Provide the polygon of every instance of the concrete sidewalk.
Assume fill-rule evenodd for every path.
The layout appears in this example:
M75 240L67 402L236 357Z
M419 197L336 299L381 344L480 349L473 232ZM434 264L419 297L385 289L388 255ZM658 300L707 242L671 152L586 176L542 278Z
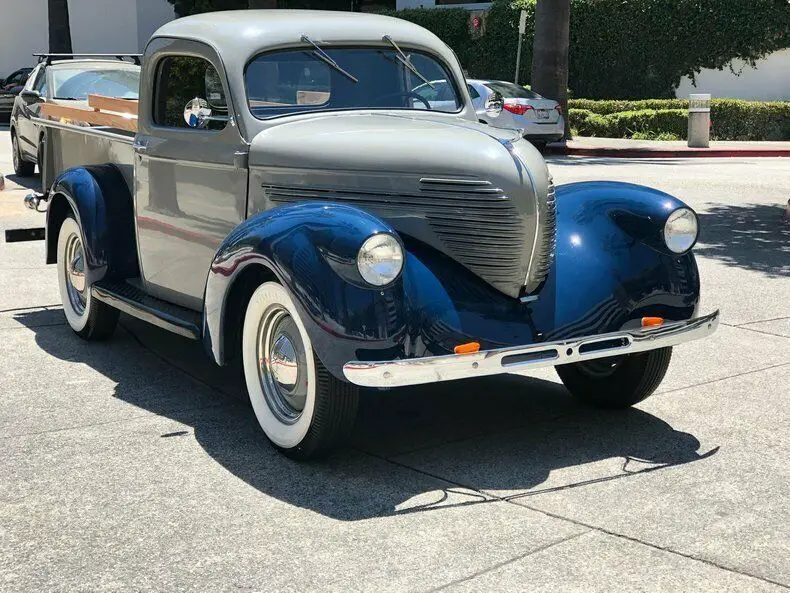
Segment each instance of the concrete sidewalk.
M563 145L559 143L548 146L552 154L562 154L582 156L600 156L630 158L678 158L701 157L790 157L790 141L758 142L712 141L709 148L688 148L686 141L654 141L608 138L586 137L577 137Z

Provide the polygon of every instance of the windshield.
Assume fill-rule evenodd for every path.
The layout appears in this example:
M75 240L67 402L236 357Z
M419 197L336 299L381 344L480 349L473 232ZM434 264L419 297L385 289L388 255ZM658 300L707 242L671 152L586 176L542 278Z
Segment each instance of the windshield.
M352 48L333 48L321 46L325 56L313 49L284 51L261 55L253 59L248 66L245 75L249 107L254 116L261 119L308 111L347 109L388 108L459 112L463 104L448 72L439 60L426 54L403 50L413 68L408 68L396 49Z
M484 84L492 90L500 93L504 99L505 98L541 99L541 96L525 88L510 82L498 81L489 81Z
M139 69L128 68L128 69L89 70L71 69L62 69L52 70L53 90L53 98L60 99L85 100L89 94L94 94L127 99L138 99L140 74Z

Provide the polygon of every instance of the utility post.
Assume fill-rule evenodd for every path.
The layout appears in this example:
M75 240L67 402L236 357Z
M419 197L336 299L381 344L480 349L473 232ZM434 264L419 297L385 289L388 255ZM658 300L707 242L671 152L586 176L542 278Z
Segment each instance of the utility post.
M526 30L526 17L527 15L526 10L522 9L520 13L518 43L517 55L515 72L514 79L514 83L518 84L519 79L520 61L522 43L522 39L524 34Z

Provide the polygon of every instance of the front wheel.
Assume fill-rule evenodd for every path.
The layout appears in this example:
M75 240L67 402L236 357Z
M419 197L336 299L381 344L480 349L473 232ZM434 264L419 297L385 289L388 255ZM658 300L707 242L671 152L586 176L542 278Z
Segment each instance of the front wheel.
M641 353L615 357L604 358L554 367L562 382L575 398L596 407L613 409L630 407L650 396L657 388L665 376L671 358L672 348L668 347Z
M12 135L12 158L14 171L17 176L22 177L29 177L33 175L35 170L35 166L34 164L24 160L20 151L19 142L15 131Z
M242 361L247 391L259 424L270 442L285 455L294 459L303 460L325 456L349 435L355 418L358 402L358 388L333 377L314 354L310 339L293 301L285 288L276 282L266 282L257 288L250 299L245 316L242 333Z

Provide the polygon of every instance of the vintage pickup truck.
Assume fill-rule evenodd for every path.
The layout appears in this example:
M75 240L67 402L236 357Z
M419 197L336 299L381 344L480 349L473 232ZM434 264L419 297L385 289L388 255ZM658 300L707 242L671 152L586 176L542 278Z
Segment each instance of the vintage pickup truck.
M478 123L458 59L436 36L414 24L383 16L350 13L270 10L206 14L176 20L157 31L144 50L139 104L91 98L111 110L74 113L59 107L38 122L46 125L46 261L57 266L64 311L70 327L83 339L100 340L112 335L120 310L202 343L218 365L239 364L259 426L274 445L290 457L305 459L325 454L348 433L354 421L360 387L386 388L554 367L571 394L590 404L610 408L630 406L649 396L665 376L673 345L707 336L717 329L718 313L698 316L700 281L692 250L698 235L697 215L676 197L638 185L604 182L577 183L555 188L544 158L516 131ZM485 107L492 117L502 109L501 97L492 96ZM441 99L431 95L433 81L446 81Z

